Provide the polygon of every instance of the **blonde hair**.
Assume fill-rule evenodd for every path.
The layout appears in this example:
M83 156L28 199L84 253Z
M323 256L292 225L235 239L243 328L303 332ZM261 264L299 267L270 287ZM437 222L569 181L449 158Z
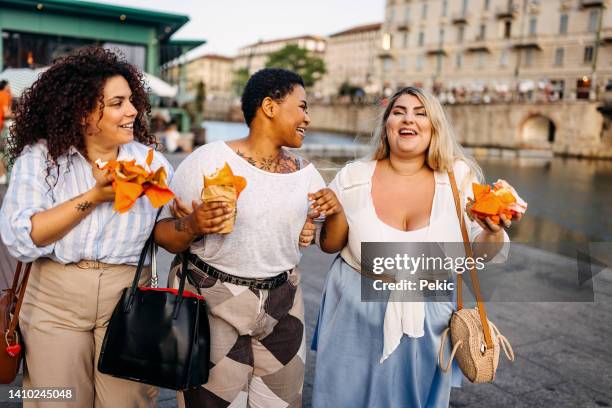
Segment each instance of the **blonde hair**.
M420 88L414 87L405 87L394 94L390 99L388 104L380 116L370 142L371 151L366 159L373 160L382 160L390 157L390 148L386 132L386 123L397 100L404 95L413 95L422 103L432 126L431 139L426 155L426 163L432 170L444 172L452 171L456 161L464 161L470 169L470 173L467 178L469 180L475 177L480 183L485 179L480 167L472 157L468 156L458 142L452 125L438 99L428 92Z

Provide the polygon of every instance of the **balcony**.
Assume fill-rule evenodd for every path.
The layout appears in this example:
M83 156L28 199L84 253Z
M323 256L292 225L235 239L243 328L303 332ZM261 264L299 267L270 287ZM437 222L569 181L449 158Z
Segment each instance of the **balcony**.
M427 51L427 55L434 56L438 55L447 56L447 52L446 51L441 44L436 46L432 46L428 47Z
M409 32L410 30L411 22L408 20L402 22L401 23L400 21L396 27L397 31L404 32Z
M513 44L513 48L517 50L526 49L531 49L542 50L540 43L536 35L531 35L524 38L514 40Z
M519 5L515 3L512 3L505 6L499 7L496 8L496 18L500 20L512 19L516 18L519 9Z
M480 53L482 52L491 53L488 43L483 39L482 38L478 37L473 41L467 44L466 52L471 53Z
M607 1L605 0L580 0L580 6L582 9L593 8L601 8L606 6Z
M455 24L459 25L463 24L467 24L468 20L470 16L468 12L466 11L461 11L463 12L453 13L452 18L452 23Z
M395 53L391 50L380 50L377 55L378 58L383 59L394 59L395 57Z

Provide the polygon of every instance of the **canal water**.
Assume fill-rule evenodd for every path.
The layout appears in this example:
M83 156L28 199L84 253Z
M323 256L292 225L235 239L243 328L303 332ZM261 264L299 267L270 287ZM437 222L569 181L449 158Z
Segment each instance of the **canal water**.
M478 160L484 171L487 182L491 183L501 178L512 184L529 205L527 215L516 228L511 229L510 234L513 241L532 242L555 242L559 241L572 242L601 241L612 242L612 161L602 161L555 157L550 159L533 159L491 158ZM247 136L248 128L243 123L216 122L205 122L208 141L230 140ZM332 133L308 131L304 143L309 144L332 144L349 145L356 143L354 136ZM329 163L340 168L344 163Z

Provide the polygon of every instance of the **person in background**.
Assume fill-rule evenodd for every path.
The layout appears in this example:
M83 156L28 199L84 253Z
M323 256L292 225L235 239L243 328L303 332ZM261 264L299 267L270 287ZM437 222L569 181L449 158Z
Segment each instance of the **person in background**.
M0 184L6 184L7 180L7 171L5 161L5 150L7 134L6 123L7 119L12 118L12 109L11 111L12 98L9 83L5 80L0 80Z

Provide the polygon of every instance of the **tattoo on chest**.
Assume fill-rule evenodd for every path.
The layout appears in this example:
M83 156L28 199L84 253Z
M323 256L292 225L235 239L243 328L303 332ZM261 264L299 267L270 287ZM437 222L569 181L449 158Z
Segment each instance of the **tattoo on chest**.
M85 202L78 203L75 208L76 208L77 211L84 212L88 210L88 209L92 207L93 203L88 201L83 201Z
M253 166L269 172L278 173L291 173L300 170L300 162L299 158L291 155L284 151L282 151L277 156L260 159L256 159L249 155L237 149L236 154L244 159Z

